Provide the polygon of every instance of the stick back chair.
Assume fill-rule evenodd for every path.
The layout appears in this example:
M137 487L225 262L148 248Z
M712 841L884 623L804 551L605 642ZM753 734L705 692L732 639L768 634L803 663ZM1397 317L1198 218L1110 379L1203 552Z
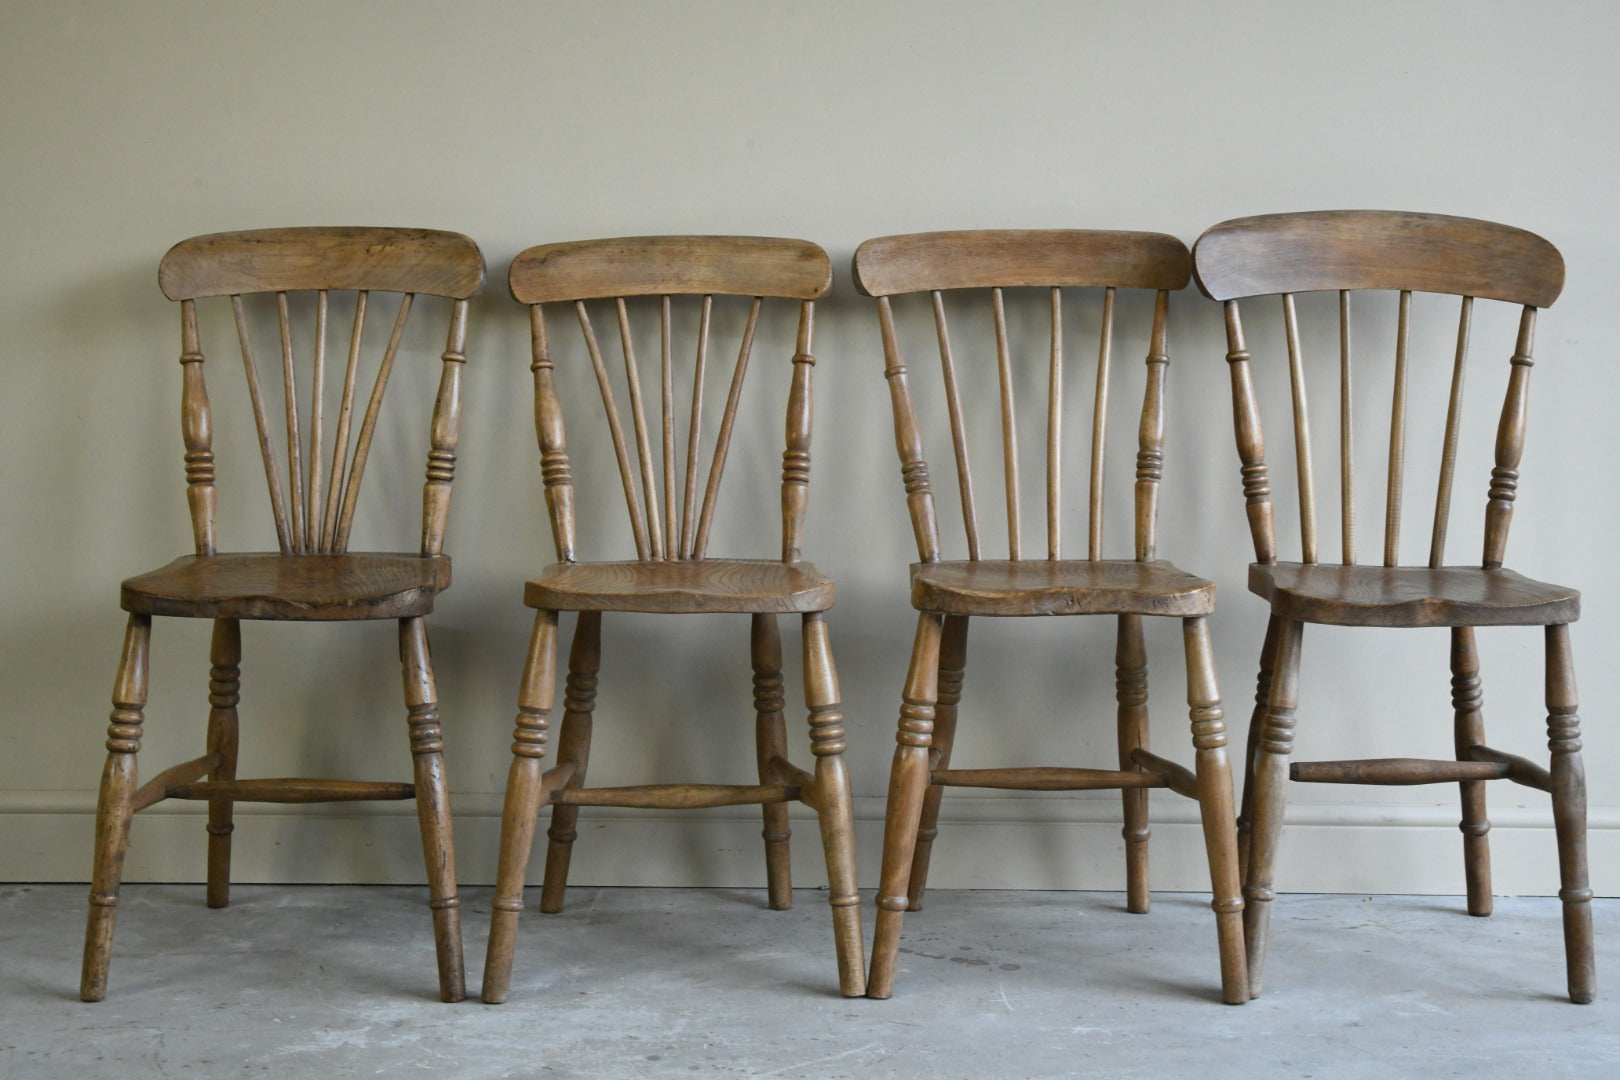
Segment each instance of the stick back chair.
M809 491L813 304L830 286L830 265L822 249L804 241L746 237L650 237L541 245L520 253L508 273L511 293L530 310L536 423L549 517L558 561L525 586L525 604L538 610L520 691L483 990L486 1003L506 1000L527 865L540 805L552 807L540 910L561 912L580 806L675 808L762 804L770 908L790 908L788 801L805 802L818 812L827 864L841 991L851 997L864 992L864 965L854 859L852 801L844 759L845 731L825 614L834 601L834 584L800 556ZM750 615L758 785L665 784L585 788L597 682L602 614L606 612L729 613ZM776 560L713 558L707 552L715 510L762 307L769 300L798 304L780 493L781 550ZM575 543L574 491L543 306L569 303L580 327L601 396L638 558L619 562L580 562ZM752 298L706 475L700 486L704 388L715 297ZM788 762L778 614L798 614L802 621L804 674L814 772ZM648 430L632 329L632 304L658 297L661 470L654 469L655 434ZM677 467L675 302L698 309L684 470ZM634 438L629 445L587 301L611 301L617 322ZM558 612L577 611L555 767L542 771L554 693Z
M1214 607L1214 586L1155 557L1165 426L1168 295L1188 283L1191 260L1182 242L1162 234L1094 231L986 231L912 234L869 240L857 250L853 270L860 291L877 299L902 479L920 561L911 567L911 602L920 614L903 700L889 794L869 996L890 997L903 912L921 907L941 797L946 786L1036 790L1122 790L1130 911L1149 910L1147 790L1164 787L1199 802L1212 878L1224 1000L1247 1001L1231 777L1207 620ZM961 769L950 766L971 617L1113 615L1117 621L1118 769L1040 767ZM945 293L969 292L990 302L995 329L1009 558L988 558L980 539L964 409L946 317ZM1155 292L1135 473L1133 558L1105 559L1103 551L1104 457L1116 295L1120 288ZM1050 318L1046 413L1046 552L1028 552L1022 544L1014 376L1003 289L1035 286L1049 292ZM969 559L943 561L930 476L890 298L915 293L931 297ZM1062 533L1064 388L1063 289L1101 291L1101 331L1091 413L1088 519L1084 558L1065 558ZM1197 773L1149 751L1143 618L1151 615L1182 619Z
M485 266L477 246L463 235L430 230L316 227L214 234L181 241L161 261L160 286L180 307L184 460L195 553L122 583L121 603L129 618L115 684L95 829L95 856L81 984L84 1001L103 999L131 816L167 798L208 802L207 904L228 905L234 802L294 803L415 798L426 860L442 1000L465 997L449 800L443 772L441 727L424 619L450 579L450 560L442 551L456 458L468 298L482 286ZM239 779L237 765L242 620L317 621L397 619L414 784L314 779ZM361 553L348 551L357 504L392 367L417 294L452 300L441 380L432 415L419 553ZM205 385L197 300L230 296L272 509L279 550L244 554L219 548L213 409ZM206 754L138 782L137 769L148 692L149 640L154 615L213 620ZM285 474L253 347L252 306L273 305L279 330L285 421ZM335 428L328 436L323 405L330 292L355 293L354 316ZM359 398L366 313L376 293L401 293L399 307L368 397ZM313 361L302 414L288 293L315 293Z
M1250 727L1240 828L1245 864L1246 930L1252 991L1260 991L1288 778L1308 782L1396 785L1458 783L1469 913L1482 916L1492 911L1485 782L1501 778L1550 793L1559 852L1569 993L1575 1002L1590 1002L1594 993L1593 947L1585 846L1585 787L1568 625L1580 615L1578 591L1534 581L1503 567L1526 433L1527 401L1537 311L1555 301L1565 279L1562 257L1548 241L1522 230L1477 220L1426 214L1353 211L1270 215L1226 221L1206 231L1195 247L1199 288L1224 304L1236 436L1255 560L1249 572L1249 588L1270 603L1271 614L1260 660L1255 714ZM1303 624L1449 628L1456 760L1386 759L1288 763L1295 731ZM1475 299L1522 307L1485 506L1483 557L1477 566L1445 565L1445 551L1459 438L1466 361ZM1460 312L1427 563L1421 566L1400 564L1412 293L1457 295ZM1398 305L1381 566L1357 563L1352 398L1352 293L1375 290L1396 292ZM1544 626L1550 769L1485 744L1476 626ZM1280 562L1263 435L1238 302L1280 296L1291 382L1302 558ZM1305 370L1295 293L1338 291L1342 550L1340 564L1320 563Z

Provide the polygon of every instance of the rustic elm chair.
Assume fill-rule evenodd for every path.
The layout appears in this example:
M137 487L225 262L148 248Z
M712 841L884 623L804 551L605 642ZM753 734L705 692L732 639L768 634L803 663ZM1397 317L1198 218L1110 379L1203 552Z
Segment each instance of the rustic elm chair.
M843 756L845 733L825 614L834 601L834 584L800 556L809 489L813 304L831 285L828 258L819 246L796 240L738 237L648 237L541 245L516 257L508 275L513 297L530 308L536 423L551 528L558 560L526 585L525 604L538 610L520 691L483 990L486 1003L507 998L526 868L541 803L552 807L540 908L545 913L561 912L579 806L682 808L762 803L770 908L791 907L787 801L798 800L817 810L827 863L841 991L851 997L864 993L864 967L855 869L851 794ZM602 613L730 613L750 615L759 785L668 784L585 788L597 680ZM766 300L797 301L798 318L782 460L780 557L773 560L712 558L707 554L716 502L762 306ZM583 563L576 552L573 484L542 305L569 303L578 321L603 402L638 558L632 561ZM715 297L752 298L701 496L698 488L705 372ZM804 675L814 773L788 763L777 615L795 613L802 618ZM662 473L655 471L634 346L631 312L652 296L659 298ZM683 481L678 486L672 297L681 300L682 326L690 303L697 325ZM586 302L614 300L635 441L628 449L610 378ZM554 693L558 613L577 611L556 766L541 772Z
M1238 1004L1248 999L1230 770L1207 621L1214 604L1214 585L1156 559L1157 515L1165 430L1166 328L1169 292L1186 286L1190 270L1189 252L1179 240L1161 234L1088 231L931 232L868 240L855 254L854 275L860 291L877 299L904 488L921 561L911 567L911 601L920 614L903 700L889 794L869 997L890 997L903 912L920 908L943 788L953 786L1035 790L1122 789L1124 807L1129 911L1149 910L1147 788L1165 787L1199 802L1211 871L1224 1000ZM972 616L1115 615L1119 768L952 768L950 759L965 666L967 627ZM945 314L944 293L969 290L987 295L995 324L1009 559L987 559L980 543L964 413ZM1102 558L1104 451L1116 289L1155 290L1136 463L1134 558ZM925 292L931 295L966 536L967 561L943 561L930 477L891 306L892 295ZM1046 423L1046 551L1043 558L1021 544L1013 345L1009 341L1003 289L1028 286L1048 289L1051 325ZM1084 559L1065 558L1062 540L1063 300L1063 287L1101 290L1101 336L1093 402L1088 533ZM1144 616L1182 619L1197 773L1149 752Z
M1594 999L1594 962L1585 841L1584 773L1568 627L1579 615L1579 594L1573 589L1536 582L1502 567L1525 439L1527 400L1536 312L1558 298L1565 271L1555 247L1529 232L1483 221L1427 214L1353 211L1270 215L1226 221L1206 231L1195 247L1199 288L1225 307L1236 438L1255 556L1249 588L1271 604L1248 743L1240 831L1244 838L1247 947L1252 992L1260 992L1287 778L1309 782L1400 785L1456 782L1460 786L1468 911L1481 917L1492 911L1484 781L1506 779L1550 793L1559 852L1569 995L1577 1003ZM1289 763L1295 728L1303 624L1450 628L1455 760L1385 759ZM1479 566L1445 565L1445 546L1459 435L1465 364L1475 298L1522 306L1485 509L1483 557ZM1460 296L1460 316L1427 565L1401 565L1400 550L1412 293ZM1366 289L1398 292L1382 566L1357 564L1354 537L1351 293ZM1279 562L1268 468L1238 301L1280 295L1291 379L1302 554L1298 562ZM1485 744L1475 627L1544 626L1550 769ZM1339 565L1319 563L1306 379L1295 293L1338 291L1342 557Z
M291 803L415 798L429 879L441 998L452 1002L465 996L449 800L443 772L441 728L424 620L451 574L442 549L456 456L467 301L484 282L483 257L471 239L450 232L381 228L291 228L206 235L177 243L160 264L160 286L181 307L182 429L195 554L122 583L121 603L129 618L117 676L96 823L95 858L81 985L84 1001L104 998L122 869L132 815L166 798L208 801L207 904L222 908L228 904L233 802ZM305 779L238 779L237 768L241 620L318 621L397 619L415 784ZM453 300L439 392L432 416L419 554L352 553L348 550L361 484L389 377L417 293ZM230 296L280 549L270 553L221 552L216 518L215 418L205 387L196 300ZM213 619L206 754L138 782L137 766L147 698L150 630L153 615ZM273 295L279 325L287 456L285 485L251 343L251 294ZM355 293L353 326L329 465L323 417L328 297L330 291ZM368 299L381 292L403 294L363 414L354 415ZM288 293L314 292L314 339L306 447L303 443Z

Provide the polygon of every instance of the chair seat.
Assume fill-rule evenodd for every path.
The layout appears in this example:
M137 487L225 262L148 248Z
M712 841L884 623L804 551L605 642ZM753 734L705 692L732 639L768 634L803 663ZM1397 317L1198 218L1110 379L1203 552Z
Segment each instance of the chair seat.
M827 611L834 603L834 583L807 563L790 564L769 560L713 559L697 561L637 561L553 564L526 584L524 604L539 609L565 611L622 611L664 613L799 613Z
M1214 609L1215 584L1184 572L1165 561L1140 562L1132 560L1015 560L918 563L911 566L911 600L917 610L948 614L1002 616L1094 614L1133 614L1181 617L1209 615Z
M1404 627L1568 624L1579 618L1580 598L1576 589L1534 581L1510 570L1473 567L1394 567L1283 563L1250 565L1249 590L1269 600L1274 614L1289 619L1331 625Z
M324 621L408 618L430 613L436 594L450 585L450 558L402 554L285 555L277 553L236 553L211 556L185 556L159 569L123 581L120 601L125 612L165 616L293 621Z

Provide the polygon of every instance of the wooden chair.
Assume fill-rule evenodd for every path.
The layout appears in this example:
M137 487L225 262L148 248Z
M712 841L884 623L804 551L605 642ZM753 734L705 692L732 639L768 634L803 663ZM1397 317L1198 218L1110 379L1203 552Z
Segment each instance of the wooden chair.
M116 680L96 822L95 857L81 985L86 1002L103 999L131 816L166 798L208 801L207 904L219 908L228 904L233 802L293 803L415 798L426 857L442 1000L465 997L449 801L443 773L440 719L424 621L451 575L442 547L456 458L467 301L483 284L484 261L472 240L450 232L376 228L293 228L217 234L188 239L169 250L160 267L160 286L181 307L182 427L194 554L122 583L121 603L129 618ZM240 620L317 621L397 619L415 784L237 777ZM419 554L362 554L348 551L361 485L389 376L416 293L453 300L441 382L432 418ZM280 548L271 554L219 551L213 442L214 416L206 390L196 300L230 295ZM152 616L213 619L207 753L138 783L137 768L147 694ZM285 485L250 339L249 294L273 294L280 334L287 462ZM355 291L355 313L329 465L323 420L328 292ZM354 409L368 299L378 291L404 294L371 391L359 418ZM288 293L315 292L313 365L310 375L307 448L303 442Z
M1224 303L1237 444L1255 555L1249 589L1270 602L1271 616L1260 661L1256 710L1250 728L1240 828L1245 854L1246 929L1252 992L1260 993L1274 886L1273 869L1286 799L1285 777L1310 782L1377 784L1459 783L1469 911L1480 916L1492 911L1484 781L1503 778L1550 793L1559 851L1569 990L1572 1001L1590 1002L1594 993L1593 945L1585 848L1584 775L1568 627L1579 615L1579 594L1573 589L1535 582L1502 567L1525 439L1527 396L1537 309L1551 305L1561 290L1565 268L1555 247L1532 233L1488 222L1435 215L1377 212L1273 214L1213 226L1196 244L1195 263L1199 287ZM1303 624L1450 628L1456 760L1390 759L1288 763L1294 735ZM1444 559L1474 299L1522 305L1485 511L1483 559L1478 567L1447 566ZM1452 294L1462 299L1428 560L1422 567L1399 564L1412 293ZM1399 292L1382 566L1356 563L1353 455L1351 293L1360 290ZM1238 301L1264 295L1280 295L1291 379L1301 528L1301 560L1284 563L1278 559L1268 468ZM1319 563L1305 366L1294 294L1327 290L1339 292L1342 559L1340 565ZM1485 745L1476 626L1544 626L1550 769Z
M524 250L510 266L511 295L530 309L536 422L549 516L558 560L525 586L525 604L538 610L520 691L483 990L485 1002L502 1003L508 991L526 869L540 804L552 806L540 910L561 912L579 807L695 808L757 803L763 805L770 908L791 907L788 801L798 800L817 809L827 863L841 991L856 997L865 990L849 784L843 758L845 731L825 614L834 601L834 585L800 557L810 469L813 302L830 287L830 265L822 249L804 241L744 237L651 237L543 245ZM602 613L730 613L750 615L758 771L758 785L667 784L585 788L596 692ZM762 305L767 298L799 302L797 342L792 358L781 488L781 549L779 560L710 558L707 545ZM602 397L638 558L631 562L581 562L576 551L573 484L542 305L556 301L573 305ZM715 296L752 297L700 503L698 486L705 376ZM814 773L788 763L777 615L799 614ZM655 472L632 333L632 303L659 296L662 473ZM698 322L683 480L678 483L672 297L691 298ZM635 440L629 447L586 301L614 300ZM542 772L554 691L558 613L577 611L556 765Z
M1121 789L1124 803L1129 911L1143 913L1149 907L1147 789L1164 787L1199 801L1212 879L1225 1001L1247 1001L1231 779L1207 620L1214 607L1214 586L1155 558L1163 447L1168 296L1189 281L1189 254L1181 241L1160 234L1084 231L929 232L869 240L855 253L854 274L860 291L877 299L904 488L921 561L911 567L911 601L920 614L903 700L889 795L869 996L887 998L891 992L902 914L920 908L943 788L955 786L1034 790ZM971 616L1110 615L1117 617L1118 770L1058 767L961 769L950 766ZM945 314L945 291L986 290L994 320L999 379L1009 559L982 557L963 408ZM1136 467L1134 559L1102 558L1104 449L1116 288L1156 290ZM918 291L931 294L965 528L968 561L943 561L931 484L889 297ZM1048 288L1051 324L1046 422L1046 557L1026 553L1021 540L1014 376L1003 289L1024 286ZM1085 559L1065 559L1062 540L1063 287L1101 288L1101 336L1092 415L1089 520ZM1147 616L1177 617L1183 624L1196 773L1149 752L1143 619Z

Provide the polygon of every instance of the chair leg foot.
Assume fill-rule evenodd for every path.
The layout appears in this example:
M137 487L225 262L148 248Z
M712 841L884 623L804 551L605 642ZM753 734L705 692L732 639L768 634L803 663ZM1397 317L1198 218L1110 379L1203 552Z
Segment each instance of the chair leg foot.
M441 1001L453 1002L465 999L465 984L449 793L444 773L442 727L424 620L418 617L400 621L400 640L411 749L414 765L417 810L429 883Z
M95 849L79 996L88 1003L105 998L123 865L127 848L137 774L136 764L141 742L148 691L150 616L131 615L128 621L118 671L115 679L106 745L108 754L100 784L95 830Z

